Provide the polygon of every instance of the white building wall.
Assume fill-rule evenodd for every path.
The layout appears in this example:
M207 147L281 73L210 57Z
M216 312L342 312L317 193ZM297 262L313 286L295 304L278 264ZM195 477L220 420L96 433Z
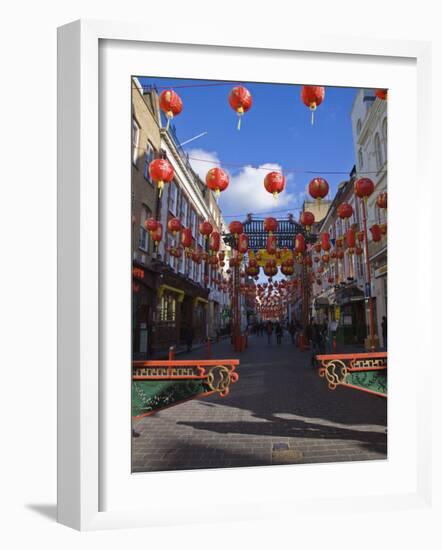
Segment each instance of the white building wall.
M359 177L369 177L375 183L375 189L367 204L367 226L370 240L369 227L376 223L387 223L386 212L377 208L376 201L379 194L387 190L388 142L387 136L388 130L387 113L388 101L375 99L374 90L361 89L358 93L354 102L351 115L357 175ZM387 248L385 239L384 248L376 253L376 257L371 258L372 294L376 299L376 316L377 332L382 346L387 344L382 341L382 333L381 329L382 317L387 315L386 302L386 262ZM379 270L375 271L373 266L374 260L378 260L385 257L385 273L380 275ZM359 204L359 215L362 223L362 214L361 205Z

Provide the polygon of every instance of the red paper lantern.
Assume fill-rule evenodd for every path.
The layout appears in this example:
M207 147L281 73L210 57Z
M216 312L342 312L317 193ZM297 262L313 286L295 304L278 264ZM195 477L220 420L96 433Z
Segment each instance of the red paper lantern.
M152 218L147 218L149 219L145 220L144 225L145 229L151 233L151 234L157 229L158 225L159 222L156 219Z
M301 234L297 234L295 238L295 242L294 249L296 254L303 254L305 251L305 240L303 235Z
M185 249L189 249L191 247L192 243L192 235L191 228L183 228L181 234L181 244Z
M330 257L328 253L324 253L326 254L323 254L322 259L323 263L329 263Z
M181 222L179 218L171 218L168 222L167 227L169 232L172 232L174 235L181 230Z
M238 236L238 250L241 254L245 254L247 252L248 246L248 236L245 234L243 233Z
M277 246L276 236L272 235L269 235L267 239L266 246L266 250L269 255L274 255L276 254Z
M191 257L193 262L197 263L198 265L200 264L202 260L200 254L197 252L192 252L192 253Z
M216 231L213 231L210 236L209 243L209 249L214 252L218 252L220 247L220 233Z
M276 266L270 260L266 262L264 268L264 274L268 277L272 277L276 275L278 270ZM270 285L269 288L270 289L271 289Z
M370 226L370 231L372 234L372 240L375 242L379 242L381 239L382 235L380 226L378 224L374 224L371 228Z
M181 113L183 106L182 101L180 97L175 91L171 90L164 90L160 95L159 100L159 104L161 109L165 114L167 118L167 122L166 131L169 127L169 123L172 118L177 115Z
M321 242L321 246L323 251L329 251L331 247L330 238L330 236L328 232L322 232L320 236Z
M248 89L242 86L235 86L230 92L228 98L230 106L237 112L238 116L238 122L237 129L240 130L241 126L241 119L242 115L250 109L253 103L251 94Z
M309 193L311 197L315 199L319 202L328 194L329 190L329 184L324 178L320 177L316 177L310 181L308 188Z
M352 229L348 229L346 233L345 234L345 238L347 246L349 249L353 249L355 246L355 231Z
M344 258L344 254L343 250L339 250L336 252L336 256L338 260L342 260Z
M215 192L216 199L218 198L221 192L227 188L229 184L229 176L222 168L216 167L208 171L206 178L206 183L209 188L210 189Z
M344 202L339 205L337 210L338 216L342 219L346 219L350 218L353 214L353 209L351 205L352 204L346 203Z
M376 97L381 100L387 100L388 96L388 89L376 89L375 92Z
M156 228L151 234L152 239L154 242L155 247L157 247L159 242L161 241L163 233L163 227L161 223L159 222L157 222L157 226Z
M294 273L294 268L293 266L283 265L281 268L281 273L282 273L287 276L293 275Z
M271 172L266 175L264 182L264 187L268 192L273 194L274 199L277 200L279 194L284 190L285 186L285 178L283 174L279 172Z
M355 252L357 256L361 256L363 253L363 248L358 246L358 247L355 248Z
M251 266L249 265L246 269L247 276L248 275L254 277L258 275L259 273L259 267L257 266Z
M225 251L223 250L218 253L219 260L222 261L225 259Z
M387 209L387 192L384 192L379 194L376 200L376 205L377 203L378 208L385 209Z
M234 235L237 239L238 235L239 235L243 233L243 225L241 222L237 221L232 221L229 225L229 229L230 233Z
M312 113L311 122L313 126L314 120L314 112L324 99L325 95L325 88L318 86L303 86L301 90L301 98L304 104L309 107Z
M149 165L149 173L153 181L157 183L157 186L159 190L159 196L161 197L163 188L165 183L169 183L173 179L174 175L174 170L171 164L165 159L156 159L151 161Z
M307 267L312 267L313 263L312 264L312 260L310 256L305 256L303 262Z
M300 218L300 222L306 229L308 231L310 230L315 221L315 217L314 217L313 213L312 213L308 211L303 211L301 214Z
M208 239L209 235L213 232L213 227L208 220L205 221L200 223L199 226L199 230L200 234L204 236L205 239Z
M275 218L271 217L268 217L264 219L264 230L268 232L271 236L274 231L277 231L278 227L278 222Z
M360 198L366 200L373 193L374 189L374 185L373 181L369 178L359 178L355 183L355 194Z
M363 232L365 231L358 231L356 235L357 235L357 239L359 242L363 242L365 233Z

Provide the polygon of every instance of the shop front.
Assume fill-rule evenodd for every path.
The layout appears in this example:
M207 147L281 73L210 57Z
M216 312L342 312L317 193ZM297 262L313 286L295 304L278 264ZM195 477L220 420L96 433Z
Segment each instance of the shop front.
M156 279L156 274L137 262L134 261L132 271L132 349L134 359L148 359L152 352L152 328L155 309Z
M180 347L191 341L196 345L207 338L207 300L208 290L200 285L194 283L184 277L171 273L163 273L157 291L157 300L156 315L152 326L154 351L156 355L166 352L171 346Z
M338 323L336 337L338 344L362 346L367 333L365 310L365 297L363 291L354 285L336 289L335 297L336 303L335 309L337 308L339 313L335 318Z

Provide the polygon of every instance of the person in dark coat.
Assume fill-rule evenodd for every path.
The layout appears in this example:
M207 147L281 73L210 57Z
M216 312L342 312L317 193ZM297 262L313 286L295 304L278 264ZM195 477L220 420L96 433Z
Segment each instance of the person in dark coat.
M282 339L283 333L283 329L281 324L278 322L276 325L275 332L278 346L279 344L280 346Z
M272 335L273 331L273 324L270 322L272 321L268 321L266 328L267 337L268 341L268 344L271 344Z

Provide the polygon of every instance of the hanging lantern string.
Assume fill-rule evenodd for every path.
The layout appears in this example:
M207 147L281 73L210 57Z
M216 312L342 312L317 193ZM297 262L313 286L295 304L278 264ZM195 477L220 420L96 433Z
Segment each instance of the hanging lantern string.
M243 164L244 163L237 163L211 160L188 156L187 159L219 166L229 166L239 168L247 168L251 167L257 170L261 170L269 172L275 171L275 168L268 168L260 165L256 161ZM280 170L281 173L317 174L342 175L349 175L349 170L337 171L332 171L319 169L317 170L308 170L292 168L285 168ZM376 174L387 173L387 170L376 170L372 171L358 171L358 176L361 176L369 174ZM145 151L146 147L134 147L134 149Z
M195 84L176 85L160 86L155 85L157 84L149 85L142 85L143 91L148 91L153 88L160 89L158 90L167 89L173 89L194 88L209 87L226 86L230 86L243 85L239 82L230 82L224 81L222 82L205 83ZM132 86L133 89L138 89L137 86Z

